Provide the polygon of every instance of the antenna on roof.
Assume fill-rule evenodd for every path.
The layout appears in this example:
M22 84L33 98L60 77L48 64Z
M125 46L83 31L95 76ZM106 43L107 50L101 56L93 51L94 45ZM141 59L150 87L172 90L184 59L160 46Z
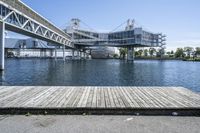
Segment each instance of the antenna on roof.
M127 26L126 24L125 30L133 30L134 28L135 20L134 19L132 20L128 19L127 22Z
M72 18L74 19L71 19L71 26L73 29L77 29L80 28L80 19L76 18Z

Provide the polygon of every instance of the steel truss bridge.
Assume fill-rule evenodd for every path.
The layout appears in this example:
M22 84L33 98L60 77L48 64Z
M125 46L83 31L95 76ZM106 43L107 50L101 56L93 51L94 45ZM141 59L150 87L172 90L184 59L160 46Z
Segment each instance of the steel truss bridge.
M28 36L45 41L49 43L54 45L63 47L63 60L65 56L64 54L65 48L71 49L78 49L78 51L84 47L97 46L95 45L99 44L107 46L121 47L128 46L130 52L128 52L131 60L134 59L130 56L133 55L133 47L138 46L156 47L165 45L164 41L166 37L161 34L154 34L146 32L140 30L141 33L135 34L135 29L131 31L127 31L119 33L120 34L126 34L126 32L130 32L131 36L127 34L129 36L119 36L118 33L111 33L103 34L91 32L80 30L73 30L73 33L69 33L64 30L64 31L57 27L32 9L19 0L0 0L0 70L4 70L4 53L5 43L5 30L11 31ZM74 50L72 54L74 55Z

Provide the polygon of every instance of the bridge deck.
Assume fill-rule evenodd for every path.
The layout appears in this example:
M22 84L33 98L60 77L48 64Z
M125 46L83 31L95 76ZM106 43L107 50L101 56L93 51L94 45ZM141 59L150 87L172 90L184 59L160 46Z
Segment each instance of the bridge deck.
M7 86L0 86L0 114L11 113L24 113L28 112L35 113L39 113L43 112L56 114L59 113L69 114L67 113L78 114L86 112L93 114L137 114L137 112L141 114L170 114L175 111L179 111L179 114L183 114L196 113L199 115L200 111L200 95L189 90L181 87L80 87L72 86L70 87L58 86Z

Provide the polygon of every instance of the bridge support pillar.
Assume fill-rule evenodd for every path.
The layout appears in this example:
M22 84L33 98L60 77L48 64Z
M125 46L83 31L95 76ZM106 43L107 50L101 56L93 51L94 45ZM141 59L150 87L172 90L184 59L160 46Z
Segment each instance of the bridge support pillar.
M80 59L80 52L81 51L77 50L77 58Z
M65 62L65 44L63 47L63 59Z
M80 52L80 58L81 60L83 56L83 52L81 50Z
M82 58L86 59L86 52L84 52L84 57Z
M43 49L40 49L40 58L44 57L43 56Z
M134 59L134 47L132 46L128 46L127 49L128 49L127 54L127 61L133 61Z
M86 59L86 50L83 50L82 54L83 52L83 59Z
M55 47L55 56L54 57L56 61L57 59L57 47Z
M5 55L4 54L5 50L4 52L5 48L5 23L0 21L0 70L3 71L4 69L4 57Z
M44 49L44 56L46 59L47 55L47 49Z
M72 60L74 60L74 49L72 49L71 53L72 51Z
M50 57L53 58L53 54L54 50L52 49L50 49Z

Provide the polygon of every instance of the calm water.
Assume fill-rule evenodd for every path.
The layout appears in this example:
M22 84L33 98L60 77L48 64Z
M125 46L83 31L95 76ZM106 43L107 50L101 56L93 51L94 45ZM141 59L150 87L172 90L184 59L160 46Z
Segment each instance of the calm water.
M98 60L76 61L68 61L64 63L61 59L56 62L52 59L6 59L6 69L3 75L3 85L48 85L85 86L91 85L92 86L115 86L119 85L124 86L181 86L186 87L195 91L200 91L200 62L194 62L172 61L158 61L142 60L138 60L133 63L128 63L122 60Z

